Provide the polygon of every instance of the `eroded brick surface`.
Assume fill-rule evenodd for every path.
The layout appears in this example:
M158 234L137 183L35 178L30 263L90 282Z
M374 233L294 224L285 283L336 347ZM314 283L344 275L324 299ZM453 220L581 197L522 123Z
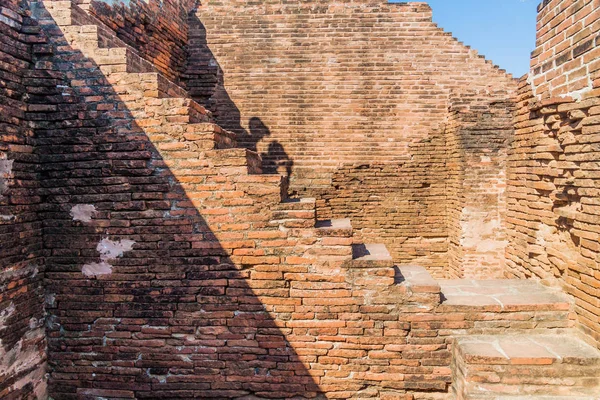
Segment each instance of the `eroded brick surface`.
M38 156L35 151L34 133L28 122L28 113L33 111L26 101L37 93L32 77L33 73L34 51L43 40L39 35L39 29L16 2L7 1L0 4L0 107L0 336L0 399L41 399L47 396L45 380L46 342L44 327L44 295L43 284L44 270L42 234L42 223L37 215L41 205L39 190L40 173Z
M46 384L53 399L226 399L303 398L441 400L455 394L471 399L494 399L521 392L541 395L578 393L580 400L593 395L597 382L597 351L574 336L576 325L597 333L595 254L594 146L596 97L576 103L567 97L538 102L525 79L516 100L510 98L513 81L431 24L429 9L421 4L390 5L361 1L288 3L208 2L191 19L189 32L182 13L188 3L164 2L164 15L156 14L157 3L118 6L86 2L48 1L30 3L30 14L11 3L1 9L0 39L11 45L0 51L3 107L0 149L0 288L0 397L10 399L46 399ZM272 81L267 74L286 66L289 79L305 76L302 60L324 74L319 81ZM568 295L535 281L494 279L508 276L541 278L566 283ZM255 58L265 40L274 52L282 42L305 49ZM191 84L192 95L180 85L187 38L192 50L185 79ZM328 19L327 27L312 42L281 27L293 26L296 33L312 32ZM240 40L244 32L245 58L230 59L239 49L213 50ZM410 80L412 89L380 83L383 75ZM204 34L199 17L213 33L235 33L218 43ZM247 130L227 131L227 123L249 117ZM421 36L427 52L400 52ZM548 10L562 10L562 2L550 1L541 10L541 22L548 18ZM343 74L342 66L357 68L360 85ZM354 63L364 59L367 42L375 65ZM246 82L219 86L223 77ZM564 12L590 9L585 1ZM293 191L315 197L288 198ZM352 43L342 34L352 27ZM433 277L471 278L437 281ZM400 64L405 75L392 74ZM320 87L327 80L339 86ZM267 117L246 114L259 110ZM335 145L340 159L328 150ZM320 182L324 170L330 181Z
M596 78L598 71L598 47L580 47L597 36L599 16L597 1L550 1L542 8L538 18L538 47L532 60L534 81L521 81L518 97L518 111L515 119L516 133L509 165L508 187L509 197L508 229L510 245L507 254L507 264L512 274L520 278L536 277L547 280L563 287L577 299L576 308L581 324L588 333L599 339L600 325L599 289L600 285L598 234L598 162L600 155L598 148L600 102ZM583 69L586 85L590 84L589 90L582 91L581 80L575 73Z

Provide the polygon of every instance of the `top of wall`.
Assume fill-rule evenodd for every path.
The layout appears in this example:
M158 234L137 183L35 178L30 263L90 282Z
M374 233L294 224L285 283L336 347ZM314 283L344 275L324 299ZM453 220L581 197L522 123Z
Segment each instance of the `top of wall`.
M537 8L538 12L540 12L553 0L543 0L538 6Z
M546 0L540 4L537 22L537 30L536 49L532 52L531 63L531 70L528 79L534 93L540 99L554 97L569 97L577 99L596 94L600 84L600 63L598 59L600 40L600 15L597 11L600 7L600 0Z
M470 53L471 57L483 59L491 68L512 79L513 76L474 49L462 42L451 33L438 26L433 20L433 10L427 2L407 2L391 3L387 0L299 0L293 3L286 0L256 0L252 1L244 0L200 0L197 7L210 9L213 14L217 13L230 14L232 7L239 7L250 13L258 15L273 15L294 14L294 10L312 14L349 14L364 15L368 13L380 13L386 15L401 15L402 28L411 27L418 34L419 29L427 29L432 25L437 28L441 35L450 37Z

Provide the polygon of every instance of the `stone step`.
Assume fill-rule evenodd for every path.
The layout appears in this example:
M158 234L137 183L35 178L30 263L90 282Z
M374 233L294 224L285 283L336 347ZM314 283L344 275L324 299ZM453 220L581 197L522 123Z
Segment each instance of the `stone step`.
M441 288L439 284L424 267L418 266L400 266L397 271L396 278L396 283L402 286L405 290L408 302L431 305L436 305L440 304L441 298Z
M454 311L458 310L470 311L505 312L534 311L549 311L568 312L571 308L571 303L568 297L559 291L545 286L534 280L489 280L485 281L471 280L439 280L443 301L440 311Z
M269 204L279 203L283 198L283 184L284 180L282 176L277 174L247 174L245 175L234 175L232 178L236 185L236 189L244 191L247 195L252 196L255 201L259 202L264 201L268 201ZM228 150L218 150L218 152L226 151ZM247 150L245 149L234 149L237 150Z
M392 268L394 265L393 259L384 244L354 244L352 247L352 258L347 267L352 268Z
M316 212L313 208L313 210L274 210L272 216L273 214L273 219L278 220L283 220L283 219L287 220L296 219L304 220L308 220L312 223L307 227L314 227L316 220Z
M350 219L333 219L329 220L324 220L318 221L315 225L315 231L318 236L341 237L352 237L353 231Z
M438 283L424 267L418 266L401 266L398 268L399 276L399 282L409 287L412 292L417 293L431 293L440 294L441 290L440 284Z
M254 174L258 175L262 173L262 161L260 155L257 153L248 149L242 148L232 148L228 149L222 149L211 151L205 153L211 160L215 167L219 167L219 173L223 175L235 175L239 174L243 175Z
M316 198L288 198L278 205L274 207L274 210L288 211L295 210L315 210L316 206Z
M169 97L184 98L190 97L187 91L178 85L172 82L162 75L156 72L149 72L147 73L142 73L138 74L139 78L142 83L141 91L143 92L144 97L167 98Z
M202 106L193 100L186 98L163 98L161 99L149 99L141 104L128 107L140 125L145 128L154 126L177 125L177 124L184 125L187 131L187 124L206 123L210 123L212 119L211 113ZM130 102L125 102L129 106ZM139 115L135 114L139 110ZM180 130L183 132L184 128Z
M575 333L559 335L528 334L522 335L475 335L456 338L453 349L453 390L459 400L479 400L494 398L489 396L580 396L589 396L600 395L600 351L578 338Z
M97 48L89 51L85 55L93 61L101 70L106 77L116 73L155 73L156 71L153 65L139 56L132 48L126 47L112 47L110 48Z
M225 130L213 123L206 122L204 123L187 124L183 137L187 140L202 141L208 143L208 146L213 149L222 149L237 148L236 134Z
M52 23L61 26L67 26L72 25L75 18L73 7L71 0L66 1L31 1L32 16L38 21L43 24L47 24Z

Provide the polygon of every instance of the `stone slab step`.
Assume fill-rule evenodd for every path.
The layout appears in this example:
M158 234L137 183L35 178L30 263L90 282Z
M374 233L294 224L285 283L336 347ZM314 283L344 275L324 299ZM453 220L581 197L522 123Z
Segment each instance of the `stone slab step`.
M423 266L402 266L398 268L399 276L399 283L405 284L413 293L431 293L438 294L442 291L440 285Z
M316 234L319 236L344 237L351 237L353 233L352 223L350 219L332 219L330 220L325 220L317 221L315 228Z
M354 244L352 247L352 259L348 266L352 268L391 268L394 264L392 257L384 244Z
M457 344L461 347L463 359L471 364L499 364L522 365L546 365L555 364L594 365L600 366L600 351L577 337L562 335L479 335L457 338Z
M536 281L530 280L491 280L487 281L467 280L439 280L443 299L440 311L445 309L452 310L502 312L515 311L570 311L571 303L567 296L556 290L547 287Z
M454 390L457 395L458 400L488 398L492 395L499 396L590 396L600 395L600 351L578 338L574 333L567 335L479 335L460 337L456 339L453 350L453 366Z

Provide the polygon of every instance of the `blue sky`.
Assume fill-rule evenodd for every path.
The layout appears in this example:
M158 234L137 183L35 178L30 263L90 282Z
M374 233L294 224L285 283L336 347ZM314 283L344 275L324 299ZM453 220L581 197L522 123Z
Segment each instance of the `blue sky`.
M446 31L452 32L454 37L475 49L501 67L516 77L520 77L529 71L530 52L535 48L535 34L537 7L540 0L419 0L429 3L433 10L433 20ZM403 1L391 0L390 2L407 2Z

